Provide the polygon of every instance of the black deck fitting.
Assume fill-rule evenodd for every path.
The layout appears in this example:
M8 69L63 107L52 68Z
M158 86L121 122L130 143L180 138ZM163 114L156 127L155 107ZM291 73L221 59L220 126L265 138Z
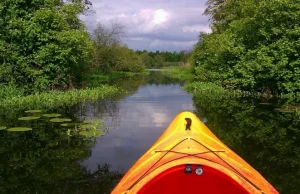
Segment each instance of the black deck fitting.
M186 127L185 131L186 130L191 130L191 127L190 129L192 122L193 121L189 118L185 118L186 122L187 122Z

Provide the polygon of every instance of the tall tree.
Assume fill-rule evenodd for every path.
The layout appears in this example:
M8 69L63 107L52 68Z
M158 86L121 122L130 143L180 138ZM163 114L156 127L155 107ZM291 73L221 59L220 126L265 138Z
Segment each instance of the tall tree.
M9 0L1 0L0 6L0 83L12 83L26 88L30 91L35 91L58 87L67 87L73 85L78 79L85 68L90 62L90 55L93 49L91 41L85 27L78 17L85 9L83 3L71 2L66 2L58 0L39 0L31 1Z
M221 19L215 17L218 11L207 13L212 13L213 19L212 24L212 33L208 34L200 34L199 41L195 48L193 55L193 63L198 79L204 81L213 81L228 87L232 87L246 90L267 91L278 93L300 92L300 59L299 55L300 45L299 41L300 37L300 3L296 0L274 0L270 1L266 0L245 0L239 1L231 0L223 1L214 0L209 1L211 6L210 10L221 10L222 14Z
M110 29L106 28L103 24L99 23L98 23L96 28L93 33L94 38L95 40L96 46L100 47L103 46L110 46L114 44L119 45L121 44L121 39L120 39L125 33L125 26L120 23L116 22L112 22L111 24L111 28Z

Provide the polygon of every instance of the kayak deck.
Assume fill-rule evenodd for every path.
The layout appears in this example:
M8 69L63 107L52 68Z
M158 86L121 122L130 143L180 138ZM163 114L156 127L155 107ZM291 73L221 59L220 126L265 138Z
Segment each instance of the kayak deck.
M248 194L248 192L234 181L232 178L224 174L220 173L215 169L207 166L201 166L203 171L203 175L198 175L195 173L188 174L184 173L186 165L178 165L160 174L143 187L138 193L144 194L163 193L179 193L177 194L187 193L192 194L197 193L201 193L218 194L222 193L239 194ZM190 167L193 169L197 169L199 165L191 165ZM170 182L172 183L170 187Z
M228 193L238 193L242 194L251 193L278 193L260 174L241 158L232 151L215 136L193 113L187 112L180 113L155 143L134 165L125 175L113 191L112 194L151 193L159 194L162 193L209 193L213 194Z

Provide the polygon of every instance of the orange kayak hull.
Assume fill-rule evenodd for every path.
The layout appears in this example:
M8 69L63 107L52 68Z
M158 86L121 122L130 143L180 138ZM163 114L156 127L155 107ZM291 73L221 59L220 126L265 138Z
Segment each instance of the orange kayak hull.
M217 138L193 113L187 112L183 112L178 115L160 137L151 147L132 167L125 175L112 192L112 194L130 194L137 193L146 194L187 193L192 194L200 193L219 194L223 193L238 194L276 194L278 193L272 185L267 181L253 168Z

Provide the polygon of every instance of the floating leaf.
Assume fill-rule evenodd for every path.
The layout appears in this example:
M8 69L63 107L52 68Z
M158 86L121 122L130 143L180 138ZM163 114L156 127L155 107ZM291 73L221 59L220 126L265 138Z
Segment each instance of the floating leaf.
M261 105L267 105L268 106L273 104L271 103L258 103Z
M0 130L4 130L8 127L5 126L0 126Z
M32 129L33 128L21 127L14 127L16 128L11 128L7 130L10 131L19 132L26 131L31 131Z
M62 124L61 125L61 126L66 127L73 127L78 126L82 123L64 123Z
M41 117L35 117L31 116L33 117L30 116L28 117L22 117L18 118L18 120L27 121L32 120L36 120L40 118Z
M65 122L69 122L73 120L66 118L53 118L55 119L50 119L50 122L61 123Z
M296 110L291 109L277 108L273 110L275 110L283 113L292 113L296 111Z
M93 131L81 131L79 134L86 137L99 137L104 135L104 132L100 130L97 130Z
M83 124L79 126L81 129L92 129L96 127L96 126L89 124Z
M41 110L29 110L25 111L25 113L41 113L43 111Z
M102 119L91 119L83 121L84 123L95 124L103 123L105 121Z
M59 117L62 115L60 114L55 113L51 114L45 114L42 116L51 118L55 117Z

